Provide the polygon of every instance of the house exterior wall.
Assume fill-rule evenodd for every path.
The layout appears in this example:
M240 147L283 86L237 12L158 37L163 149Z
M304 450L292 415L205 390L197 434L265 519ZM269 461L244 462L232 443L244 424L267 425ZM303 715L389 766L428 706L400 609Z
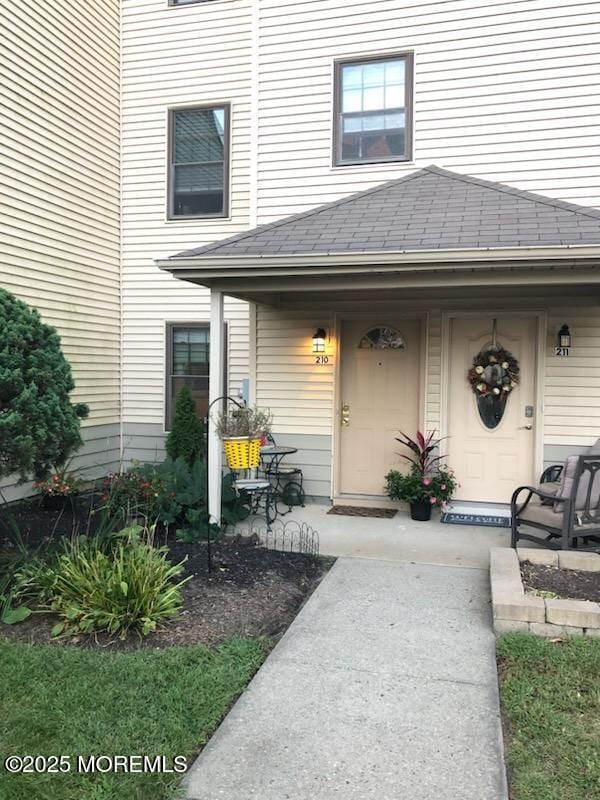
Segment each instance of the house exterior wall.
M600 20L596 3L565 4L555 0L532 3L452 0L445 3L345 0L233 0L169 7L166 0L123 0L123 441L126 458L156 458L163 453L165 409L165 322L209 320L208 292L158 271L153 260L231 235L401 176L430 163L580 203L600 205L600 162L594 157L595 121L600 110L597 36L593 28ZM255 401L273 408L279 435L306 437L306 467L311 467L316 495L331 481L331 437L334 426L334 368L312 373L306 344L316 323L332 319L335 309L302 318L301 303L291 320L283 310L260 308L251 336L247 306L231 299L225 304L229 325L229 388L234 394L249 371L248 343L256 333ZM333 60L409 50L415 54L414 157L410 162L332 167ZM166 220L167 112L170 107L231 102L231 216L227 219L172 221ZM429 302L425 426L440 426L442 308ZM545 440L556 446L575 446L588 436L559 394L561 377L550 375L556 396L547 418ZM594 400L596 387L582 388L582 395Z
M153 260L204 243L209 243L248 229L252 225L251 160L251 73L253 61L252 34L253 17L251 0L168 6L166 0L122 0L122 60L123 78L122 133L123 151L122 182L123 236L123 442L125 459L153 460L164 453L166 322L209 322L209 291L178 280L158 270ZM167 117L169 108L230 102L231 106L230 217L223 219L167 220ZM228 327L229 391L235 394L248 371L248 304L228 297L225 310Z
M404 299L388 300L374 293L368 300L369 317L392 312L397 315L421 313L426 316L425 394L421 415L426 430L440 430L443 425L442 321L444 316L480 308L483 314L504 310L541 313L545 319L546 341L540 344L538 355L542 363L541 374L543 464L562 462L567 455L585 451L600 435L600 297L590 300L589 296L520 298L506 289L494 293L492 306L489 299L474 293L471 303L436 296L426 300ZM365 299L320 300L314 297L277 309L258 307L256 317L256 388L258 405L272 408L275 415L274 435L278 443L297 447L299 452L292 459L304 469L307 495L315 497L331 497L335 481L333 459L335 430L339 423L339 405L342 401L335 388L340 347L335 335L338 320L365 312ZM327 365L316 365L311 349L311 335L317 327L326 327L331 335L326 349L330 360ZM567 321L574 341L569 358L555 357L554 350L558 330Z
M11 3L0 6L0 28L3 55L0 61L0 130L2 138L0 193L0 285L40 311L43 320L58 329L66 357L72 365L76 386L72 398L90 405L90 417L83 422L84 445L75 463L89 475L99 474L116 465L119 459L120 369L119 187L120 155L119 132L119 1L107 0L101 3L69 3L64 0L49 0L43 3ZM23 491L10 483L2 489L8 499Z
M556 0L506 2L473 0L452 0L448 2L336 0L260 0L259 7L258 188L258 222L263 223L331 201L431 164L586 205L600 205L600 165L596 145L600 101L599 40L600 9L595 2L566 3ZM334 59L408 51L415 53L414 158L412 162L332 167L332 88Z
M600 207L600 165L595 148L596 122L600 109L600 75L598 71L600 10L595 2L572 4L549 0L540 3L455 1L442 3L384 0L366 4L360 0L262 0L258 5L259 41L257 220L263 224L373 186L431 164L576 203ZM257 309L256 397L259 404L275 409L277 441L304 437L297 461L305 467L308 494L329 496L331 491L333 436L337 421L335 403L335 342L330 343L334 354L328 367L315 369L310 350L310 337L316 326L334 328L336 315L363 309L365 300L320 302L314 295L303 313L303 301L294 298L293 308ZM405 51L414 51L414 157L410 162L332 167L333 60ZM519 300L505 293L505 308L540 308L546 313L548 336L544 358L544 459L550 462L589 446L600 434L600 318L597 298ZM427 313L426 389L423 416L425 428L439 429L442 416L442 312L456 305L434 297L419 306ZM575 343L570 359L558 359L552 354L557 329L567 320Z
M126 459L154 460L164 454L166 322L209 321L209 292L157 270L153 260L211 242L401 176L430 163L570 201L600 207L600 164L596 151L600 90L597 3L453 0L444 3L388 0L216 0L169 7L167 0L115 0L74 4L61 0L15 5L0 10L5 59L1 64L5 177L0 272L1 284L40 309L45 320L58 327L77 382L75 398L91 404L81 464L98 471L117 460L120 422ZM258 308L255 322L245 302L227 299L229 388L234 395L257 361L253 390L257 403L274 409L276 435L298 445L310 495L327 496L331 486L332 436L336 426L335 360L316 373L310 355L310 336L317 325L335 328L336 316L362 307L355 300L306 303L294 297L293 307ZM333 60L409 50L415 56L414 157L411 162L332 167ZM544 438L547 456L585 446L598 435L600 333L596 300L535 300L548 313ZM167 221L167 115L170 107L231 103L230 216L223 219ZM439 427L441 417L443 312L451 306L434 296L419 306L427 316L425 427ZM552 356L552 336L562 321L570 321L578 352L559 364Z

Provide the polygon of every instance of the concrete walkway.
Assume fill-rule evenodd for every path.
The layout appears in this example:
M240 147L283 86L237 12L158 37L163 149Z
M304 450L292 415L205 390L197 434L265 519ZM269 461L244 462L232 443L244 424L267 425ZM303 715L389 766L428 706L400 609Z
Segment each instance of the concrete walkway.
M493 635L491 630L488 573L478 569L342 558L317 589L196 762L185 782L189 800L495 800L506 800Z

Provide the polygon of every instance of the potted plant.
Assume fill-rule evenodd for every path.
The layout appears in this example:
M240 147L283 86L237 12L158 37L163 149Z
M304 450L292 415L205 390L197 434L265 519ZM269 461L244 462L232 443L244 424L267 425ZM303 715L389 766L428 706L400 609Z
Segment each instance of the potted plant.
M41 495L41 503L43 508L48 511L62 511L73 499L78 493L82 483L81 479L76 477L73 472L68 472L69 463L59 468L55 467L51 474L43 480L34 483L32 488Z
M446 465L441 463L444 456L431 454L437 449L441 440L434 438L435 430L426 435L418 431L414 440L404 434L396 440L411 450L411 455L399 454L410 463L410 470L407 475L397 470L391 470L386 476L386 487L388 496L392 499L407 502L410 506L410 513L413 520L426 521L430 519L432 508L436 506L443 507L452 498L456 485L454 473Z
M227 410L217 414L215 421L217 435L222 439L228 464L231 469L245 469L257 467L260 461L260 445L263 435L271 431L272 415L270 411L257 408L241 407L229 411Z

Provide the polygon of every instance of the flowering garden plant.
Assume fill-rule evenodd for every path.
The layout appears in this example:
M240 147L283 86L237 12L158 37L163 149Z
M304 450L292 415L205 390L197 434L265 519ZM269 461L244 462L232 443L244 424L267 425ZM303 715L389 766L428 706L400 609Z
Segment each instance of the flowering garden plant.
M410 472L405 474L393 469L385 476L387 493L390 499L402 500L411 504L420 503L443 506L452 498L457 484L454 472L441 462L444 456L436 455L441 439L435 439L435 430L425 434L418 430L414 439L403 433L397 440L411 451L410 455L398 454L410 463Z
M414 465L408 474L404 474L396 470L391 470L386 476L386 490L390 499L404 501L410 504L419 503L429 503L433 506L437 505L443 507L453 496L456 486L456 480L453 471L442 465L435 468L430 476L421 476Z
M47 478L33 483L32 488L43 496L55 496L66 497L77 494L80 489L82 484L82 480L74 475L74 473L68 471L68 465L62 468L55 468Z

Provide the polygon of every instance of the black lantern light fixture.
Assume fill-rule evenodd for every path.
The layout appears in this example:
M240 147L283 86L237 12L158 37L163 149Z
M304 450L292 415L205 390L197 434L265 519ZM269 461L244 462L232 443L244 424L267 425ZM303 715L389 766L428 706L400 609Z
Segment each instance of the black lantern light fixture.
M563 324L558 333L558 337L557 346L561 348L565 348L567 349L571 347L571 336L569 328L567 324Z
M313 335L312 340L312 352L314 353L321 354L325 352L325 344L327 336L325 329L321 327L317 329Z

